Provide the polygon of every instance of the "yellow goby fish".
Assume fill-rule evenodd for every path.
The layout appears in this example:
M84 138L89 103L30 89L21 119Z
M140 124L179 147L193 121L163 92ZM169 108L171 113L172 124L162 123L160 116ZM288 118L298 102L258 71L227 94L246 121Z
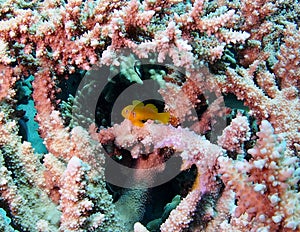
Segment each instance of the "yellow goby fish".
M133 100L132 105L125 106L121 113L123 117L130 120L135 126L139 126L141 127L143 126L143 122L147 121L148 119L155 120L159 121L165 124L169 123L170 114L169 112L159 113L158 114L158 110L155 105L151 104L148 104L144 105L143 102L137 100Z

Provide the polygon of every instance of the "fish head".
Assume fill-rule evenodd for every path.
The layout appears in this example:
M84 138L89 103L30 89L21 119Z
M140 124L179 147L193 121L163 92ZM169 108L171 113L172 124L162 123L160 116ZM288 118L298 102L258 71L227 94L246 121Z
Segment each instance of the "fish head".
M124 107L121 113L121 114L124 118L129 119L130 116L132 111L133 111L133 106L131 105L127 105L129 106Z

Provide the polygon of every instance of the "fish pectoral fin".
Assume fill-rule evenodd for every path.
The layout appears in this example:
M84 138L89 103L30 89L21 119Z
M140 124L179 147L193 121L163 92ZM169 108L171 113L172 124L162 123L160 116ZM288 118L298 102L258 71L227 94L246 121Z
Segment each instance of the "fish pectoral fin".
M138 120L134 120L133 122L132 120L132 124L136 126L142 127L144 125L143 122L142 122Z
M169 112L165 112L163 113L158 113L157 117L156 119L164 124L167 124L169 122L170 114Z

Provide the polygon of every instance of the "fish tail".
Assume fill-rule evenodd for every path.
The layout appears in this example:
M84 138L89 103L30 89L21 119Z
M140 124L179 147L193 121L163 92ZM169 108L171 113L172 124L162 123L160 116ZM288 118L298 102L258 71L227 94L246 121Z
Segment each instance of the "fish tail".
M163 124L167 124L169 121L170 117L170 113L169 112L166 112L162 113L158 113L157 118L158 116L157 120L161 121Z

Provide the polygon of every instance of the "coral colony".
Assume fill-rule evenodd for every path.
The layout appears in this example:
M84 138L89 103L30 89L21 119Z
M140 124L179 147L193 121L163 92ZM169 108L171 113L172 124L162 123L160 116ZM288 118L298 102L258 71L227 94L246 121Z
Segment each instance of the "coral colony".
M299 102L300 80L300 5L298 0L164 0L130 0L126 1L82 0L0 0L0 231L54 232L59 231L141 232L248 231L300 231L300 160L300 106Z

